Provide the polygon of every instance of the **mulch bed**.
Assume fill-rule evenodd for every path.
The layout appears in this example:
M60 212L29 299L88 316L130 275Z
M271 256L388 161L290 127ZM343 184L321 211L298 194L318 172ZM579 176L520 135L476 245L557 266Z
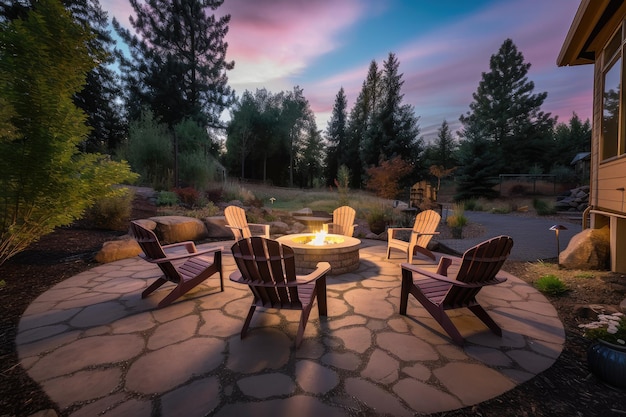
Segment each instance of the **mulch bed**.
M586 350L590 342L583 338L578 327L580 320L580 306L595 303L615 304L624 298L624 277L603 274L595 280L585 280L585 285L577 287L563 297L550 298L565 326L567 338L565 348L553 366L531 380L496 398L472 407L434 415L459 417L482 416L610 416L626 415L626 393L604 385L587 372ZM112 240L121 233L115 232L70 227L58 229L0 267L0 277L5 283L0 290L0 416L27 416L44 409L58 410L36 383L32 381L19 363L15 347L15 340L19 318L31 302L39 295L59 282L95 265L93 257L105 241ZM506 263L505 270L531 283L534 278L530 272L529 263Z

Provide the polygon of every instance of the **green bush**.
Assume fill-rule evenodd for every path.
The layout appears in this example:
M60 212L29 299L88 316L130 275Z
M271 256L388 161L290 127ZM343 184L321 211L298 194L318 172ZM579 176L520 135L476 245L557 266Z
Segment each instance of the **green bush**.
M537 289L541 292L548 295L553 296L559 296L563 294L568 291L567 287L563 281L560 278L553 274L548 274L540 277L534 284Z
M128 144L126 148L121 150L122 155L126 156L134 171L140 173L142 183L149 185L158 190L169 189L172 185L173 162L171 136L166 126L158 122L150 110L143 111L139 120L130 123Z
M461 228L468 224L468 218L464 215L465 209L464 202L459 203L455 203L453 207L453 214L449 215L446 220L449 227L456 228Z
M124 189L126 190L123 194L103 198L96 201L94 205L87 210L85 218L98 228L110 230L122 231L127 229L129 223L132 210L132 202L134 197L134 193L128 189Z
M178 197L176 193L175 192L167 191L160 191L157 196L157 206L171 206L178 205Z
M213 202L209 201L209 202L201 208L189 211L185 214L190 217L201 219L208 217L216 216L220 211L220 210Z
M537 214L543 216L556 214L556 209L544 200L539 199L534 197L533 202L533 208L536 210Z

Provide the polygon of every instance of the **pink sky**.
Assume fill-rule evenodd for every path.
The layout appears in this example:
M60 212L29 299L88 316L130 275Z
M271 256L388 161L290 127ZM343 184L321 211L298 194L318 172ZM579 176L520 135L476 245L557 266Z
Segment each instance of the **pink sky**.
M235 61L235 69L228 74L230 84L239 95L246 89L266 88L275 93L301 86L317 117L318 129L325 130L338 90L344 87L350 108L360 90L371 60L376 60L380 67L390 51L397 55L404 82L404 102L413 105L425 139L432 138L445 118L453 129L459 127L459 116L467 112L483 72L489 71L489 60L507 38L511 38L531 67L528 78L535 83L535 93L548 91L548 97L541 109L559 117L559 122L568 122L574 111L584 120L591 117L592 95L592 66L558 68L556 64L557 57L579 3L575 0L512 0L448 1L439 6L435 2L358 0L266 0L262 1L226 0L217 12L232 14L228 37L228 58ZM101 0L102 7L126 26L132 10L126 0Z

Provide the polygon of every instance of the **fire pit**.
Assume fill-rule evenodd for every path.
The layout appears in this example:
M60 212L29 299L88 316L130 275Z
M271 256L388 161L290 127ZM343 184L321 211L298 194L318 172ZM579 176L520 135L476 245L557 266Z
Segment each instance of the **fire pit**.
M341 235L331 234L326 234L322 232L310 233L286 235L278 238L276 240L290 247L294 250L296 265L296 272L299 274L306 274L314 270L318 262L329 262L332 268L329 275L338 275L356 270L359 266L359 252L360 240L355 238Z

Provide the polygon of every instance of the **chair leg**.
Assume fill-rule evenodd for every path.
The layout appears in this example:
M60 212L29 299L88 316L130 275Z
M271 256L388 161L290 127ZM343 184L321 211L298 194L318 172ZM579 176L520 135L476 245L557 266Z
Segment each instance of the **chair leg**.
M491 317L484 309L481 305L475 304L477 305L470 306L469 308L482 322L486 324L489 329L495 334L501 337L502 335L502 331L500 327Z
M399 312L402 316L407 314L408 299L410 288L413 284L412 279L412 272L404 269L402 269L402 279L400 301L400 308Z
M311 303L302 310L299 326L297 333L296 340L296 349L302 344L303 336L308 320L313 304L313 300L311 300Z
M247 316L244 322L244 324L242 328L240 337L242 340L245 336L247 332L249 326L251 322L251 320L256 308L256 305L252 304L250 308Z
M326 276L322 276L324 277L319 278L316 283L315 292L317 299L318 308L319 316L327 316L327 295ZM312 304L313 300L312 298L311 302Z
M167 282L169 281L163 277L160 277L141 293L141 298L145 298L161 286Z

